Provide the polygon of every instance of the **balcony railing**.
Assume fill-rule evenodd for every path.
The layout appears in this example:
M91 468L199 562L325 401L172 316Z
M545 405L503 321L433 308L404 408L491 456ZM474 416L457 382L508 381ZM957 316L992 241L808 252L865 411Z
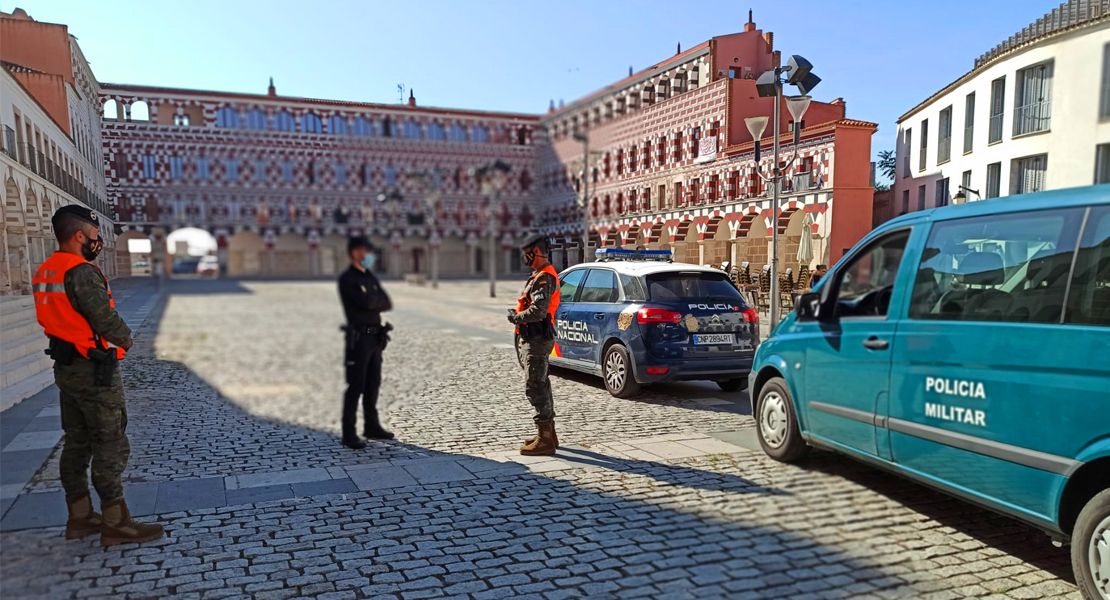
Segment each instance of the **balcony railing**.
M18 160L18 150L16 146L16 135L14 130L8 126L4 126L3 151L6 154L14 160Z
M1016 107L1014 117L1014 136L1050 130L1051 100L1042 100Z
M1004 113L999 113L990 116L989 134L988 143L994 143L1002 140L1003 122Z

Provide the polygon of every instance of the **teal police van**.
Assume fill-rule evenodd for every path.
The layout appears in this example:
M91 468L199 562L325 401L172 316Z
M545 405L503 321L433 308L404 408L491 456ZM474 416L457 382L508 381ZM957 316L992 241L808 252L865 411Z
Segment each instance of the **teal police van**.
M783 462L800 459L811 446L836 451L1043 528L1058 542L1070 541L1075 578L1086 597L1110 600L1110 184L1002 198L912 213L882 224L841 259L813 292L800 296L795 309L758 348L748 382L760 444L768 455Z

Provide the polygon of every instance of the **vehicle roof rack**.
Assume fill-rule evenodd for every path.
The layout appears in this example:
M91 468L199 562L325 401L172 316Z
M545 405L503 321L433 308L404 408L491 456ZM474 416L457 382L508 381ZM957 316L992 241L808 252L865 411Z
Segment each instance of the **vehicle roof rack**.
M595 251L595 257L598 262L619 261L644 261L673 262L673 258L671 250L634 250L614 248L600 248Z

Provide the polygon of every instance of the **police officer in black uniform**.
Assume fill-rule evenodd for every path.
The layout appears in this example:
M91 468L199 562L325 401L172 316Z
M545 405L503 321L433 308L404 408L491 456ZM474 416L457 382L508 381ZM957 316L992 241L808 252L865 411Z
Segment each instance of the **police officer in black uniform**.
M373 246L366 237L360 236L349 239L348 249L351 265L339 278L338 286L347 321L345 332L345 361L347 388L344 397L342 420L342 445L356 450L365 448L367 444L356 435L356 419L358 400L361 394L364 417L363 437L374 439L391 439L395 436L382 426L378 415L377 402L381 379L382 353L389 340L388 333L392 326L382 324L381 313L392 309L391 301L372 271L376 257Z

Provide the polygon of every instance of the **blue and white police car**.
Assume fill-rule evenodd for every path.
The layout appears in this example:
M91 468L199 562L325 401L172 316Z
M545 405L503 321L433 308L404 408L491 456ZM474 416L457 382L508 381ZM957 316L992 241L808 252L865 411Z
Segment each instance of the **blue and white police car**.
M596 250L597 261L574 266L560 274L561 301L555 316L556 341L550 360L551 365L601 376L610 394L623 399L635 395L641 385L658 382L700 380L715 381L726 392L745 388L759 339L758 311L749 307L723 271L708 267L673 263L670 251L602 249Z

